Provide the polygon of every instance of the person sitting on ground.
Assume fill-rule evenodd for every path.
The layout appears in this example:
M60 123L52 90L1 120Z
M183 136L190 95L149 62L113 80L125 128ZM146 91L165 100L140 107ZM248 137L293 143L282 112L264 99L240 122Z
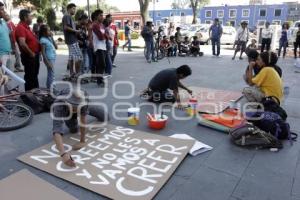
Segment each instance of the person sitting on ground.
M248 63L250 64L252 62L256 62L257 58L258 58L259 54L256 50L252 49L251 51L250 49L247 55L248 57ZM282 69L277 65L278 57L274 58L274 60L270 63L270 67L273 67L277 72L280 77L282 77ZM253 68L253 73L254 73L253 75L255 76L260 72L261 68L256 64ZM247 72L247 71L249 68L249 64L246 70L245 77Z
M185 35L184 40L181 44L180 48L182 53L189 55L190 51L190 43L189 38L190 37L186 36Z
M170 38L170 47L168 49L168 56L174 57L172 56L176 57L178 46L176 40L175 42L175 38L176 37L172 36Z
M256 51L257 50L257 46L256 43L257 43L256 39L251 39L251 42L247 47L245 52L247 56L249 54L247 53L251 50L255 50Z
M160 43L160 47L161 53L167 52L170 46L170 43L167 37L168 36L163 36L163 38Z
M169 47L170 43L167 37L168 36L163 36L163 38L160 43L160 48L168 49L167 48Z
M177 102L178 106L178 108L183 108L181 104L179 92L179 88L186 90L191 96L193 92L182 84L180 80L184 79L192 74L192 72L191 68L187 65L183 65L177 68L171 68L163 70L156 74L150 81L148 87L142 94L143 97L143 95L147 95L150 102L159 103L163 103L168 102L173 103ZM170 93L169 90L173 90L173 94Z
M281 102L283 95L283 84L278 72L274 68L272 65L277 62L278 59L276 54L272 52L262 52L258 57L256 61L250 61L249 68L246 72L246 81L251 87L244 88L243 93L246 99L250 102L261 102L264 97L275 97L275 100ZM256 65L260 70L256 76L253 75L253 72Z
M190 50L191 54L195 56L196 57L198 55L200 55L200 41L199 41L197 36L193 36L193 40L191 44Z
M80 141L73 146L73 150L78 150L84 147L86 143L85 135L86 135L85 125L88 123L86 119L88 114L95 117L100 121L103 122L109 119L108 115L104 111L96 106L88 105L88 94L84 91L75 88L71 93L69 89L65 89L57 93L57 97L53 104L52 110L53 128L53 135L54 141L64 164L70 167L74 167L76 166L74 161L69 153L65 151L63 143L63 137L64 132L63 125L65 124L69 129L70 133L76 133L80 132Z

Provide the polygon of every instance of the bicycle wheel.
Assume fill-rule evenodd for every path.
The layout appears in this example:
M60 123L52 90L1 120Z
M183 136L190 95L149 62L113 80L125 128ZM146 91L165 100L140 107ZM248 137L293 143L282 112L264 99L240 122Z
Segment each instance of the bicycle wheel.
M157 53L157 59L160 60L164 58L165 56L165 50L163 49L159 49Z
M31 121L33 117L33 110L28 106L24 104L20 103L8 103L4 104L0 111L0 131L6 131L15 130L23 127L29 124Z

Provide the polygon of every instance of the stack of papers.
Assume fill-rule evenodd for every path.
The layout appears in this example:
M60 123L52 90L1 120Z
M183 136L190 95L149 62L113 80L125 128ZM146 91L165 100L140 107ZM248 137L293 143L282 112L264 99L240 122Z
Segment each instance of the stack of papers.
M195 142L192 148L190 149L189 154L193 156L195 156L202 153L209 151L213 149L214 148L201 142L186 134L173 134L175 135L171 135L170 137L179 139L190 140L194 140Z

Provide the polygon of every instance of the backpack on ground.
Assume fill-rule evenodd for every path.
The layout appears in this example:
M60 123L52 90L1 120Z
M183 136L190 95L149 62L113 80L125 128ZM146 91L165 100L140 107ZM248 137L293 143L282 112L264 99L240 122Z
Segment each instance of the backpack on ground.
M273 96L272 97L268 97L262 98L264 99L260 102L263 104L265 112L266 111L273 112L277 114L281 117L281 119L285 121L287 118L287 114L285 110L280 106L280 102L279 99Z
M44 112L49 112L52 105L55 99L52 96L49 89L34 89L20 95L20 98L24 104L25 104L32 108L34 112L34 114L38 114Z
M255 120L250 120L253 124L262 130L271 134L278 139L281 140L289 139L291 141L296 141L297 137L297 134L291 132L289 123L282 119L282 117L278 114L274 112L266 111L262 112L259 112L255 113L253 117L258 118Z
M282 142L269 133L262 130L250 123L246 123L242 125L234 128L229 131L229 135L231 136L231 141L235 144L239 146L253 148L257 148L261 149L268 148L275 148L279 149L283 148Z

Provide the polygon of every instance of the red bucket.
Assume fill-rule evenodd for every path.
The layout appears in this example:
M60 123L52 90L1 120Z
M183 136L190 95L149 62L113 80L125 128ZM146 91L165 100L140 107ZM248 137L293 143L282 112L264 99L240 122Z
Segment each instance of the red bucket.
M165 128L168 118L168 116L164 115L163 114L163 118L160 117L162 116L158 114L156 115L152 115L151 114L152 118L151 120L148 116L148 126L153 129L159 130Z

